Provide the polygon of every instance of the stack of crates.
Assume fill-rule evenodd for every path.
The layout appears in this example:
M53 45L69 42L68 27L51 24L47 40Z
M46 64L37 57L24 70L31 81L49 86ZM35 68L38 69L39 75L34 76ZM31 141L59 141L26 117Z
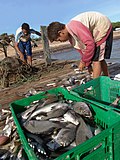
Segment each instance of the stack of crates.
M24 106L30 105L31 102L42 99L42 98L46 97L47 93L52 94L54 94L58 96L59 94L63 96L63 98L67 100L71 100L77 102L87 102L92 108L95 114L94 117L95 121L98 125L104 129L102 132L81 144L66 152L55 159L56 160L107 160L119 160L120 158L120 115L119 113L112 110L106 105L105 104L101 105L102 104L96 101L95 103L94 103L85 98L78 96L74 95L69 92L64 88L60 87L58 87L36 95L30 97L15 101L10 104L11 111L14 119L14 121L17 127L17 130L21 140L21 142L27 155L29 160L38 160L38 159L33 150L29 145L23 131L21 126L17 117L17 114L22 112L25 110ZM83 157L84 154L84 159Z

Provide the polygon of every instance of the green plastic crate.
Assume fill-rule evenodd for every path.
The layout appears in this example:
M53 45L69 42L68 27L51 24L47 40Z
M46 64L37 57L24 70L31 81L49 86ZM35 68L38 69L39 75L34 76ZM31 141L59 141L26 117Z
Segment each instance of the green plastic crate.
M120 114L111 110L105 105L101 105L101 103L95 102L97 103L93 103L83 98L78 97L71 94L65 89L61 87L59 87L40 94L35 95L30 97L15 101L10 104L10 106L15 123L17 127L17 130L19 135L25 151L29 159L30 160L38 160L34 152L30 146L29 146L23 131L18 120L16 115L21 112L24 111L24 106L28 105L35 100L43 99L46 95L46 93L54 94L56 95L60 94L67 100L72 100L77 102L79 101L88 102L91 106L95 113L94 118L95 118L95 122L104 129L101 133L95 136L83 143L56 158L55 160L106 160L119 160L120 158ZM97 149L93 151L93 150L96 146L100 145ZM83 157L82 159L83 155L87 155L84 158Z
M88 82L77 87L72 90L71 93L72 93L72 91L76 92L77 93L81 96L88 99L95 101L97 101L101 103L103 103L107 105L110 105L116 98L118 94L120 97L120 81L112 80L108 77L104 76L101 76L97 78ZM120 102L117 104L120 105Z

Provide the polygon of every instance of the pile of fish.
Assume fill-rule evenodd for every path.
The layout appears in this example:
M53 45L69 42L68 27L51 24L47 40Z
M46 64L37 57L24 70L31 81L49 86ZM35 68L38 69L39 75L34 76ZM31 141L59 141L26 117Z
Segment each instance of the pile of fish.
M29 106L25 106L24 108L24 112L20 113L17 115L23 129L29 145L32 147L38 159L44 159L55 158L65 152L82 143L88 139L92 138L95 134L94 132L95 132L96 125L94 121L92 108L86 103L84 102L75 102L68 100L66 100L60 95L57 96L53 94L48 94L47 97L37 101L33 101Z
M22 160L22 156L23 148L22 148L20 140L16 130L16 127L14 123L13 118L11 114L11 111L7 109L2 109L0 112L0 160L17 160L21 158Z

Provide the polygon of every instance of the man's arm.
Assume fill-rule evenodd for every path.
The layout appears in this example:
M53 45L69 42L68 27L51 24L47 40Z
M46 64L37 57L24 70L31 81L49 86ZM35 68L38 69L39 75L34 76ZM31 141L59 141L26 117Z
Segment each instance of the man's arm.
M41 36L41 33L37 31L35 31L36 33L36 35Z
M41 33L33 29L30 29L30 32L33 34L37 34L35 35L41 36Z
M82 57L81 58L81 62L80 67L82 68L85 66L83 65L88 66L89 66L89 65L91 62L91 60L94 54L95 46L95 42L89 29L80 22L73 20L68 24L67 25L68 29L70 29L73 34L76 35L76 36L78 40L80 49L77 49L80 53Z

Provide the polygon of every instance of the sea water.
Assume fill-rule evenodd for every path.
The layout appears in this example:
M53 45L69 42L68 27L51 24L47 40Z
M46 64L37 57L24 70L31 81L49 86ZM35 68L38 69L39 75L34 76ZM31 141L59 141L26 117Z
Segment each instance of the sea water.
M51 54L51 58L53 59L66 60L79 60L81 57L79 52L74 49L70 49L67 51L57 52L53 54ZM112 50L111 57L108 61L107 59L107 62L118 62L119 64L120 60L120 39L116 40L113 40L113 45Z

